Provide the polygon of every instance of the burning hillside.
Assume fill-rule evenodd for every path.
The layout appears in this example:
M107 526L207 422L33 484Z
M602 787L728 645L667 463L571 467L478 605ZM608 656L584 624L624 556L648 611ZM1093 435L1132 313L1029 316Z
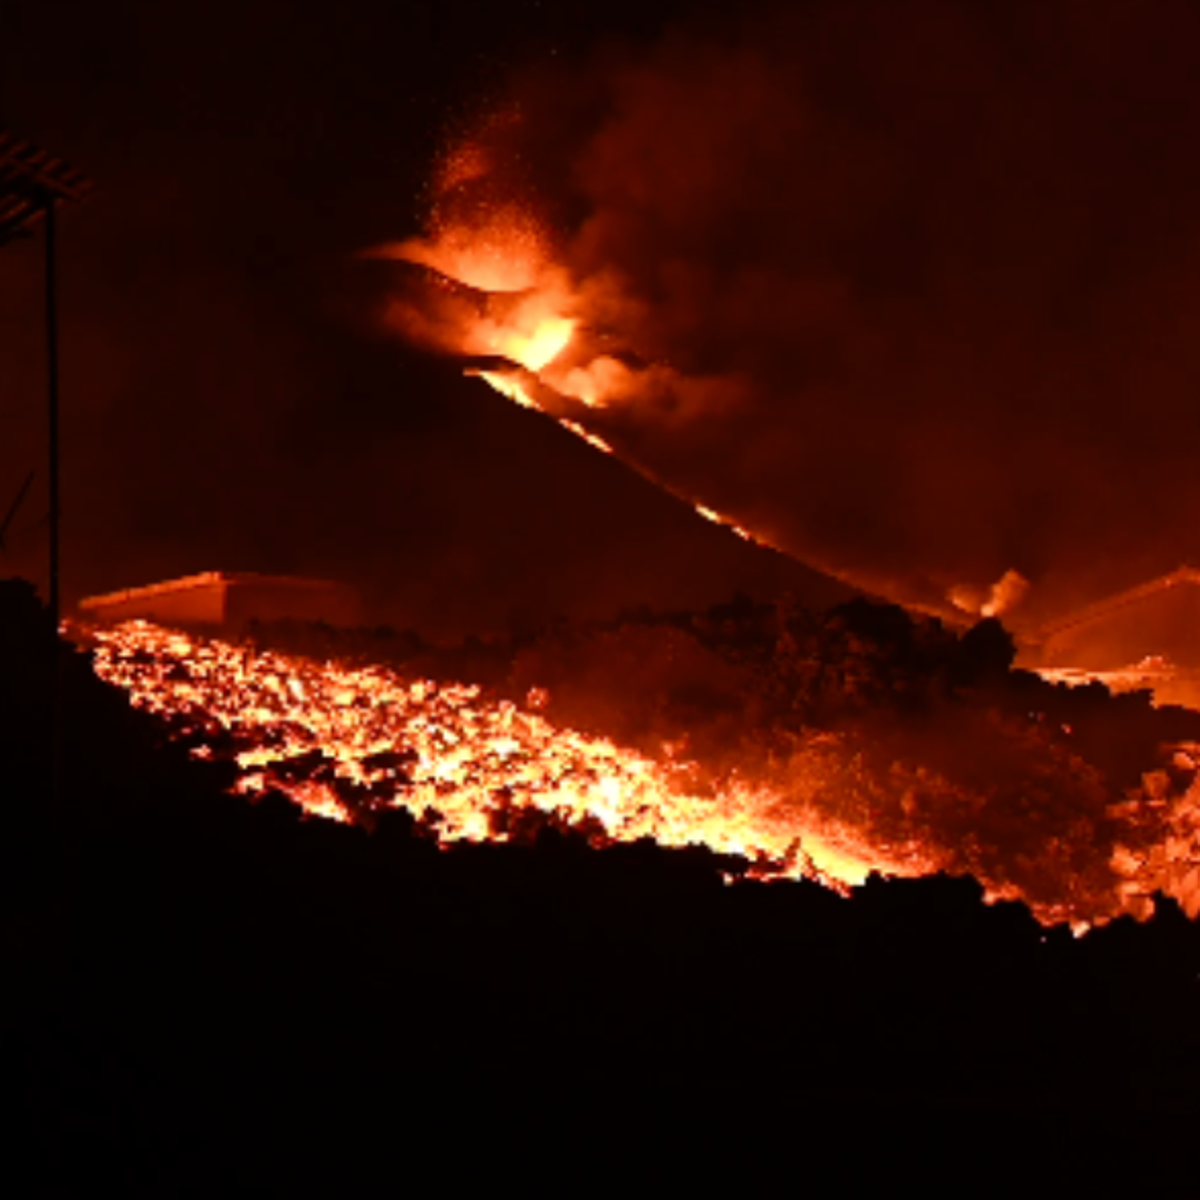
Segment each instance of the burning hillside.
M1180 710L1153 711L1144 697L1055 688L1023 673L1008 673L1004 635L987 623L960 640L933 622L912 623L901 611L859 603L820 618L794 610L750 606L688 619L628 621L604 628L561 629L511 652L500 683L489 687L431 680L418 662L365 665L183 634L141 622L86 630L100 676L126 689L135 705L161 716L198 756L233 760L242 794L280 791L314 814L368 824L388 807L406 807L443 842L518 839L533 819L582 829L596 845L650 838L664 845L696 844L749 860L749 874L763 879L807 876L844 889L869 875L974 874L992 899L1023 899L1044 922L1101 923L1123 912L1147 916L1153 890L1174 894L1193 915L1200 909L1200 718Z

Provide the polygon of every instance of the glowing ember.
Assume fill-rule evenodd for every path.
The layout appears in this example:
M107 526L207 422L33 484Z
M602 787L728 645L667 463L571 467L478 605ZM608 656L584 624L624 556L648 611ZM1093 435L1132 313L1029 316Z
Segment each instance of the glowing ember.
M755 540L749 532L723 516L714 510L703 505L695 504L694 507L698 514L713 523L726 527L743 539L751 541Z
M612 448L604 439L592 433L577 423L569 420L563 420L561 424L594 447L605 453L612 454Z
M1174 705L1200 710L1200 670L1178 666L1163 656L1150 656L1136 663L1120 668L1104 670L1064 667L1032 667L1047 682L1076 687L1099 684L1114 694L1143 691L1149 692L1155 706Z
M497 391L521 406L536 410L538 406L519 380L512 376L501 372L476 371L471 372L481 378Z

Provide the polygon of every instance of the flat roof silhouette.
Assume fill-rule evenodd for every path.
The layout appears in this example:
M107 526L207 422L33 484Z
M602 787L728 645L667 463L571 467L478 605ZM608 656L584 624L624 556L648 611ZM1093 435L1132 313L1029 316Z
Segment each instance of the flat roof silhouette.
M245 572L209 571L85 598L77 605L81 615L108 622L141 618L186 624L233 625L248 619L279 619L324 620L334 624L354 624L357 614L357 598L353 588L339 582L313 578Z

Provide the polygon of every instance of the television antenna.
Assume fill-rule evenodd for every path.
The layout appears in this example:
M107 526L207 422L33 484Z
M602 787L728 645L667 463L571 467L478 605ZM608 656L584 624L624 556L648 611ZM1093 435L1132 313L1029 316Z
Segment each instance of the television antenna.
M50 502L49 569L49 607L55 631L59 626L61 611L59 579L60 537L59 433L59 390L56 219L56 207L62 200L81 201L91 191L91 184L82 174L58 158L10 132L0 128L0 245L29 235L39 219L44 223L45 322L46 334L48 417L48 482Z

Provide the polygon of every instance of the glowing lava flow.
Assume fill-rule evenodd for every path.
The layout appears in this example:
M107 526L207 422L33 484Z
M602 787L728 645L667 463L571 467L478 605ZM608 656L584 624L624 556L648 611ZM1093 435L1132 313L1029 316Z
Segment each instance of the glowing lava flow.
M242 769L234 790L249 795L276 789L314 815L349 821L372 809L403 807L434 824L440 841L505 839L505 815L524 809L554 815L566 824L602 826L601 842L652 838L665 845L698 844L751 859L756 877L811 876L838 888L862 882L870 872L915 875L938 869L928 856L870 846L855 832L805 806L801 799L733 780L715 797L696 794L694 763L657 763L605 740L554 726L537 714L506 703L485 701L476 687L407 681L383 667L353 669L188 635L139 621L82 631L94 648L97 674L128 691L134 706L170 719L175 730L200 742L194 754L212 758L216 742Z
M698 845L747 858L752 879L811 877L843 892L871 874L915 877L947 871L976 874L988 900L1023 899L1042 922L1069 921L1078 931L1124 912L1146 917L1155 890L1175 896L1191 916L1200 915L1200 781L1175 796L1163 771L1145 776L1143 789L1110 799L1107 816L1123 834L1106 849L1091 844L1088 821L1074 850L1055 841L1019 841L993 861L963 859L973 840L931 824L903 819L921 788L954 816L984 802L924 768L880 770L866 766L858 750L838 734L816 732L754 781L727 771L715 787L699 764L665 752L659 761L595 736L556 726L536 712L484 697L477 687L408 680L381 666L350 668L133 622L113 627L78 628L73 635L92 645L97 674L128 691L133 705L164 718L173 732L191 740L195 757L228 759L240 768L233 791L250 795L278 791L314 815L370 825L373 811L403 807L423 821L443 844L461 840L508 840L519 813L540 813L585 832L594 845L650 838L666 846ZM1026 859L1043 862L1034 887L1015 883L1012 871ZM1194 772L1200 760L1200 745L1179 746L1174 763Z

